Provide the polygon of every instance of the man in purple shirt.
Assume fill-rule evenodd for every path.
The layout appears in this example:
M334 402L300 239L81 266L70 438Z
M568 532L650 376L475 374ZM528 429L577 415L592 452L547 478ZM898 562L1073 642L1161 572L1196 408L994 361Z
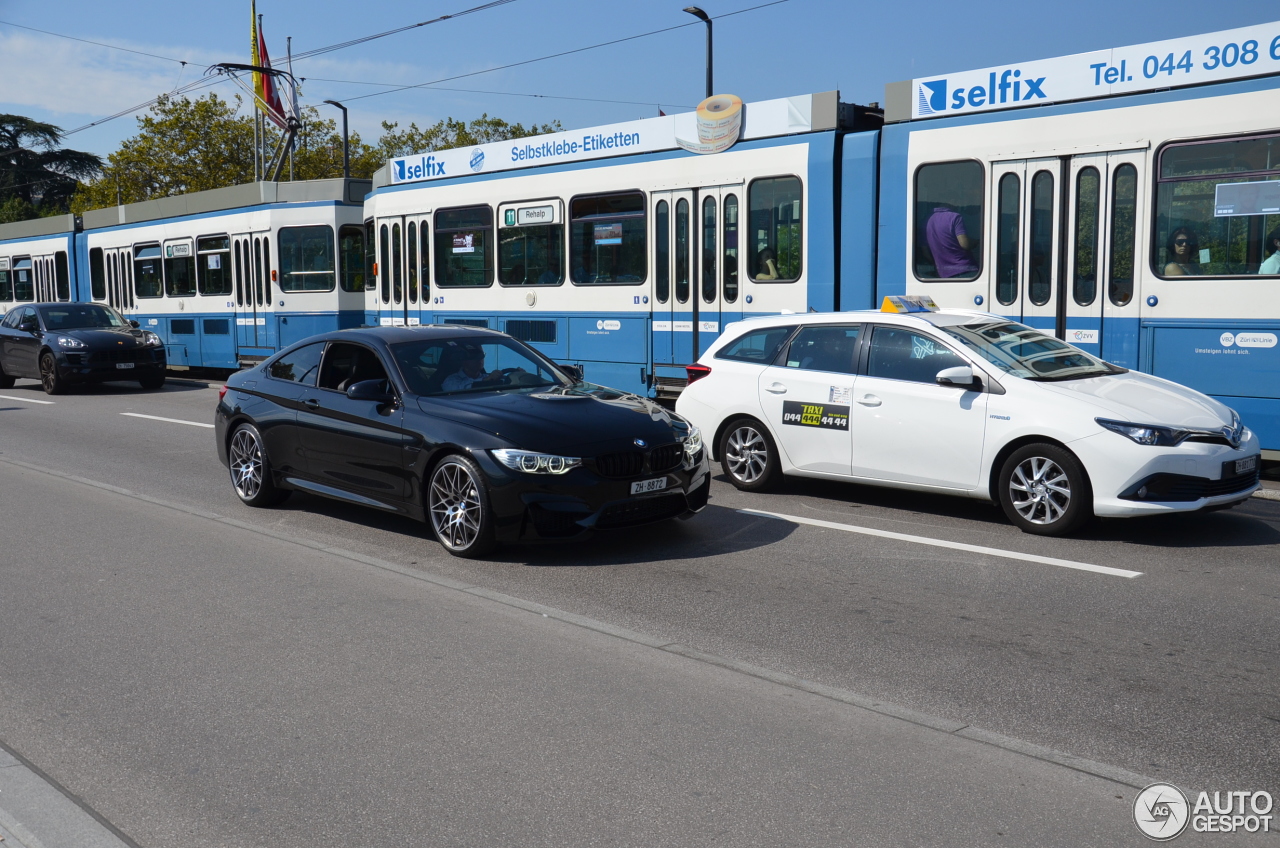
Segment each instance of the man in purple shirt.
M979 271L968 252L975 242L968 237L961 215L947 206L936 206L926 224L926 241L933 256L938 278L949 278L973 276Z

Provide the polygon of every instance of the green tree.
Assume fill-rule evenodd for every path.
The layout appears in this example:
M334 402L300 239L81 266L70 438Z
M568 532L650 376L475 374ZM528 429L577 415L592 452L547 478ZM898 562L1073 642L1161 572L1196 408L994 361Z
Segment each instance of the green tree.
M485 114L469 123L449 117L421 130L415 122L402 131L396 123L382 122L383 134L373 152L380 166L388 159L424 152L455 148L558 132L563 129L559 121L542 124L532 124L527 128L519 123L512 124Z
M17 115L0 115L0 222L8 222L67 212L70 200L80 185L80 180L92 177L99 173L102 163L95 154L62 148L63 133L59 127Z

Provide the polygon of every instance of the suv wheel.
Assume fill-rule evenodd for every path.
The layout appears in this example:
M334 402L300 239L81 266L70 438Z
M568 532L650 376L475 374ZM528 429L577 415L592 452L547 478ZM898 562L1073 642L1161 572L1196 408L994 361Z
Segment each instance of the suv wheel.
M67 382L61 375L58 369L55 357L52 353L46 352L41 356L39 364L40 376L43 389L48 395L57 395L65 393L67 389Z

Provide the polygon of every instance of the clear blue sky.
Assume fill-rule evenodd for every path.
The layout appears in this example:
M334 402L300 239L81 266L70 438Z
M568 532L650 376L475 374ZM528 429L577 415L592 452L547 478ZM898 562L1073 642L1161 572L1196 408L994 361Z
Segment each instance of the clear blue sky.
M294 64L307 105L371 94L385 87L327 80L406 85L427 82L691 22L692 26L591 51L440 84L451 88L627 102L597 102L422 89L350 101L352 127L374 141L381 120L428 124L447 116L468 120L484 113L526 123L559 120L568 128L591 126L693 107L704 94L704 26L681 10L688 0L517 0L501 7L420 28ZM870 4L829 0L792 0L715 23L716 89L750 101L838 88L847 102L881 101L885 82L1213 31L1280 19L1280 7L1256 0L1208 3L1185 0L1074 0L1068 3L921 0ZM213 2L0 0L0 20L191 62L184 68L176 62L80 43L0 24L0 109L74 129L197 79L213 61L249 61L249 2ZM278 67L284 58L286 36L293 36L294 54L481 5L484 0L390 0L340 3L327 0L259 0L270 52ZM136 130L135 118L128 115L68 137L68 146L105 155ZM713 17L757 5L767 0L704 0L701 6ZM225 82L212 89L230 97L235 86Z

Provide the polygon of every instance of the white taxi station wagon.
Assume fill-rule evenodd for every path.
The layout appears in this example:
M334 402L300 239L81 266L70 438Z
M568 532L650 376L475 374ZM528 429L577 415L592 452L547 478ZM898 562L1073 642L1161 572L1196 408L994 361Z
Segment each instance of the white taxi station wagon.
M1031 534L1062 535L1077 529L1092 516L1122 517L1226 508L1245 501L1259 486L1260 443L1232 409L1205 395L1167 380L1114 366L1025 325L989 313L937 308L928 297L889 297L881 311L771 316L734 323L689 371L689 384L677 400L677 411L701 429L731 482L747 492L765 490L785 474L955 494L998 502L1014 525Z

